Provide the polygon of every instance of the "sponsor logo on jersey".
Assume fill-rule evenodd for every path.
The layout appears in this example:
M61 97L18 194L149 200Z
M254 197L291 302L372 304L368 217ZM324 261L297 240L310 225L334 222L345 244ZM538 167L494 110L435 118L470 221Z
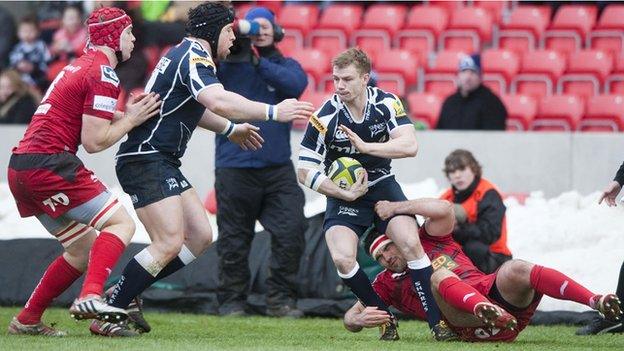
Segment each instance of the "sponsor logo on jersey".
M94 110L98 110L107 112L114 113L116 109L117 100L113 98L105 96L97 95L94 96L93 108Z
M437 257L431 262L432 266L433 269L436 270L442 267L447 269L451 271L459 266L451 257L445 254L442 254Z
M68 71L72 73L76 73L77 72L82 68L79 66L68 65L64 67L63 70Z
M321 133L324 134L327 132L327 128L320 120L316 115L317 114L313 114L310 118L309 121L311 125Z
M189 185L187 181L186 180L182 180L180 183L181 187L184 188L188 187Z
M358 216L359 212L359 210L354 208L343 206L339 206L338 216L339 215L343 215L354 216L354 217Z
M193 55L191 57L191 64L201 64L207 67L209 67L214 68L215 66L214 62L209 58L208 57L204 57Z
M107 82L112 84L116 86L117 88L119 85L120 81L112 67L104 65L101 65L101 79L103 82Z
M166 179L166 182L169 188L169 190L180 187L176 179L172 177L173 178L170 178Z
M339 142L348 141L349 139L347 135L344 131L340 129L336 129L336 132L334 136L334 141Z
M65 206L69 205L70 201L67 195L61 192L60 192L48 198L41 202L44 204L42 205L49 206L53 212L55 212L57 206L61 205Z
M332 144L328 147L331 149L343 154L349 154L349 155L358 153L357 149L353 146L352 145L340 146L333 144Z
M393 101L392 106L395 112L396 119L397 118L402 117L406 117L406 113L402 103L399 99L397 99Z
M382 133L385 131L386 127L385 123L378 123L369 126L369 130L371 134L371 138L380 133Z
M162 57L159 61L155 68L156 71L162 74L164 74L164 73L171 61L171 60L166 57Z
M130 197L133 204L139 203L138 202L138 196L135 194L131 194Z
M39 106L35 112L35 114L47 114L47 113L51 107L51 104L46 103Z

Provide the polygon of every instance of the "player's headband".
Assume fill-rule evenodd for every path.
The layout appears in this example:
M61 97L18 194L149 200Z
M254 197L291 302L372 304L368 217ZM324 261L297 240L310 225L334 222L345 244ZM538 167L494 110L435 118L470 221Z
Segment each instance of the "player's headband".
M370 254L376 261L381 253L381 249L387 245L388 244L392 242L392 241L387 235L383 234L382 234L375 239L370 246L369 251Z
M87 20L87 24L89 36L89 43L93 45L106 46L116 51L121 51L121 34L128 26L132 25L132 20L123 10L113 7L102 7L92 12Z

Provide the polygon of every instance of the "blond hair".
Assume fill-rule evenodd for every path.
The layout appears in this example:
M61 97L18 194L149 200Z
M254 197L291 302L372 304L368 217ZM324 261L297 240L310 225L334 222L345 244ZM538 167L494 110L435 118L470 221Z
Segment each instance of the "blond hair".
M360 74L366 74L371 72L371 63L370 59L365 52L358 48L350 48L336 56L332 61L332 65L341 69L353 64Z

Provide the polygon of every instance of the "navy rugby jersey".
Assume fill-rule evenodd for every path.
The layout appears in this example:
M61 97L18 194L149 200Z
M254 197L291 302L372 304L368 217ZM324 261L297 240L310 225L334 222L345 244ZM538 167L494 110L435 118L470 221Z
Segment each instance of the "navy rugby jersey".
M153 72L145 88L146 93L153 92L158 93L162 102L160 113L129 132L127 141L122 143L117 154L118 159L127 156L152 154L159 152L179 158L183 156L192 133L196 127L205 110L204 106L197 101L199 93L204 89L215 84L220 84L216 76L216 67L209 53L203 49L199 42L186 37L181 43L169 50L165 56L161 58Z
M369 186L391 175L390 159L373 156L359 153L351 143L345 133L338 129L338 125L344 125L353 131L365 142L381 143L388 141L393 130L402 125L411 125L400 100L394 94L388 93L374 87L367 87L367 102L364 113L364 117L361 122L357 122L352 116L346 105L341 102L338 96L334 95L311 117L301 144L299 159L299 165L308 168L321 168L321 163L326 170L336 158L345 156L353 158L359 161L367 171L368 175ZM361 120L362 116L356 118Z

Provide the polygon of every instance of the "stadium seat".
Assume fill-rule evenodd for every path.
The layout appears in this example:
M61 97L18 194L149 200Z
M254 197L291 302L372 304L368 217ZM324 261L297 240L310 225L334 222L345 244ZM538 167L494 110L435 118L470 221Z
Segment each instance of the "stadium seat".
M423 79L424 86L424 90L429 93L435 94L439 96L445 97L453 93L456 89L456 78L459 61L462 56L466 55L465 53L457 51L439 51L432 65L429 66Z
M413 6L408 15L404 29L398 32L394 38L394 47L410 51L419 57L419 64L424 65L428 57L428 53L436 50L435 39L447 26L448 20L448 13L444 8L433 6Z
M502 95L501 98L506 108L508 114L507 125L507 130L520 131L528 130L536 115L537 111L537 104L534 98L530 96L520 95Z
M404 80L402 75L393 73L379 73L376 78L377 80L377 87L384 91L392 93L399 96L404 96L406 91L406 84Z
M294 32L286 31L283 39L277 45L281 52L286 56L291 56L293 52L303 48L303 40L299 32Z
M501 22L503 13L509 6L511 2L507 0L501 1L489 1L477 0L472 2L475 7L482 8L489 12L493 20L493 23L498 24Z
M426 6L433 6L443 8L449 13L457 9L462 8L466 6L466 1L457 1L437 0L429 0Z
M510 94L518 93L535 97L538 100L553 93L554 89L553 85L563 73L565 71L566 63L565 59L562 55L555 51L547 50L537 50L525 54L522 61L520 73L513 78L510 87Z
M591 5L562 5L557 12L549 28L544 34L542 41L542 48L555 50L567 54L580 50L583 45L584 39L590 32L596 22L597 10L595 6Z
M316 49L324 51L330 59L334 57L341 52L347 49L347 39L342 31L330 30L325 31L323 30L317 30L319 31L314 31L308 36L309 46Z
M543 98L539 104L538 113L531 125L531 130L544 131L576 131L584 112L584 103L579 97L572 95L553 95Z
M440 97L434 94L414 92L407 95L407 104L410 118L414 121L419 121L427 125L430 129L434 129L436 127L440 111L443 101Z
M350 3L341 3L339 4L330 4L322 13L317 25L317 30L341 30L348 38L354 30L360 27L363 11L362 6Z
M366 12L362 24L362 29L354 31L351 37L351 46L358 46L370 55L375 57L378 52L390 49L391 45L391 39L403 25L407 11L405 6L401 5L380 4L371 5Z
M417 83L418 73L418 64L414 56L409 51L403 50L395 49L382 52L376 56L376 59L373 63L373 69L379 73L392 73L401 75L407 85L411 85Z
M624 74L612 74L607 77L605 81L604 88L604 92L607 94L619 94L624 95Z
M438 44L439 49L458 50L469 52L480 51L482 43L486 43L491 40L492 30L492 18L489 12L481 8L471 7L465 7L456 10L451 13L448 29L440 35Z
M285 28L287 33L294 30L300 32L303 39L307 35L310 30L316 26L318 20L319 8L314 4L288 4L282 8L276 21L283 27Z
M624 5L618 4L606 6L601 15L596 26L588 36L587 41L587 46L590 48L609 52L614 56L620 56L624 55L624 20Z
M512 51L508 50L488 49L483 52L481 56L481 60L483 72L487 74L493 74L500 75L507 82L511 82L512 78L517 74L520 69L520 58Z
M257 6L257 5L250 3L234 2L235 7L234 5L236 16L239 18L244 18L247 12L252 8Z
M526 6L522 5L515 8L512 12L508 22L502 24L502 29L497 33L498 40L496 44L497 48L507 49L515 52L519 54L523 54L536 48L538 43L547 27L550 20L550 6Z
M500 75L496 74L482 74L482 83L487 87L494 93L498 95L505 94L507 91L507 83L504 78Z
M580 130L585 131L611 131L615 132L620 131L624 131L624 95L598 95L600 96L595 96L588 100L586 112L580 124Z
M322 51L315 49L308 48L304 48L296 51L292 53L292 58L299 62L305 71L313 76L317 81L321 79L325 74L329 72L330 68L330 61L326 54Z
M571 54L566 72L564 75L559 78L557 85L557 94L574 94L586 98L599 94L601 85L614 66L612 56L601 51L591 50L584 50Z

